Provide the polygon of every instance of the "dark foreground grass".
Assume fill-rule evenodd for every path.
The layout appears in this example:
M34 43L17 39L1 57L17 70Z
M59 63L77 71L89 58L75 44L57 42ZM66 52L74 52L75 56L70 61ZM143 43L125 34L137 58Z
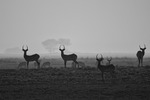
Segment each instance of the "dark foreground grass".
M150 70L149 66L147 66L143 68L129 67L118 67L116 70L116 76L117 77L113 78L107 72L105 75L105 81L104 83L101 79L101 73L98 69L94 68L79 69L67 68L60 68L38 69L19 69L21 70L10 69L0 70L0 100L150 100Z

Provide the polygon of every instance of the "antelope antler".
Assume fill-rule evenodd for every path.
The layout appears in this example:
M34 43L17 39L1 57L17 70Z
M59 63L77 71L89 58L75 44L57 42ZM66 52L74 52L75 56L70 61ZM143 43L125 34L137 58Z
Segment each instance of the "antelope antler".
M141 48L140 44L139 47L140 48Z
M103 59L103 55L101 53L101 59Z
M63 45L61 45L59 47L60 50L62 46L63 46L64 51L65 50L65 46Z
M96 56L97 61L98 60L103 60L103 57L101 53L101 58L98 58L98 53Z
M22 51L24 48L24 44L22 47Z
M144 47L146 50L146 45L144 43ZM140 48L141 48L140 44L139 47Z
M22 47L22 51L24 48L24 44ZM28 50L28 46L26 45L27 50Z
M97 53L96 58L98 61L98 55Z
M107 60L110 61L112 60L112 57L108 58L107 56Z
M146 50L146 45L144 43L144 47Z

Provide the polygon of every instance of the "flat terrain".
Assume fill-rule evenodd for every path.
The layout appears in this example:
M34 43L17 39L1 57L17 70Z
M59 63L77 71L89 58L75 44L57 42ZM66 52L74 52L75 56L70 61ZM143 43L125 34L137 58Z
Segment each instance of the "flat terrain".
M145 66L141 68L134 67L130 66L124 66L120 67L116 67L116 77L112 78L110 74L108 73L105 74L105 82L103 82L101 77L101 73L96 67L92 68L77 69L73 68L58 68L36 69L0 69L0 100L150 100L150 66Z

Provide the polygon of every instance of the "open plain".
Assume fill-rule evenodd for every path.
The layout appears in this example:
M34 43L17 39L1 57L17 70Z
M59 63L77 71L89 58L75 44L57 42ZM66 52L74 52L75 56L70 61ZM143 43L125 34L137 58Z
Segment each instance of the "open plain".
M101 76L101 72L97 69L96 64L96 60L91 58L82 59L79 59L85 62L86 66L85 68L74 68L70 67L70 63L67 64L67 68L64 68L62 59L50 59L52 67L48 68L37 69L30 63L30 69L23 68L17 69L17 64L18 59L1 59L0 66L1 67L0 72L0 99L3 100L150 100L150 73L149 58L145 59L144 66L139 68L135 65L137 65L136 59L126 58L115 58L112 62L116 67L115 77L113 79L109 73L105 73L104 78L105 76L105 82L103 82Z

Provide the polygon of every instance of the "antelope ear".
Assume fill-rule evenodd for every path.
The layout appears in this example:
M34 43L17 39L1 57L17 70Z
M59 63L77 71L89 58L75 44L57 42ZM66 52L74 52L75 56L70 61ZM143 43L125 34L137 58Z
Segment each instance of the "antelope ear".
M63 44L63 48L65 51L65 46Z

